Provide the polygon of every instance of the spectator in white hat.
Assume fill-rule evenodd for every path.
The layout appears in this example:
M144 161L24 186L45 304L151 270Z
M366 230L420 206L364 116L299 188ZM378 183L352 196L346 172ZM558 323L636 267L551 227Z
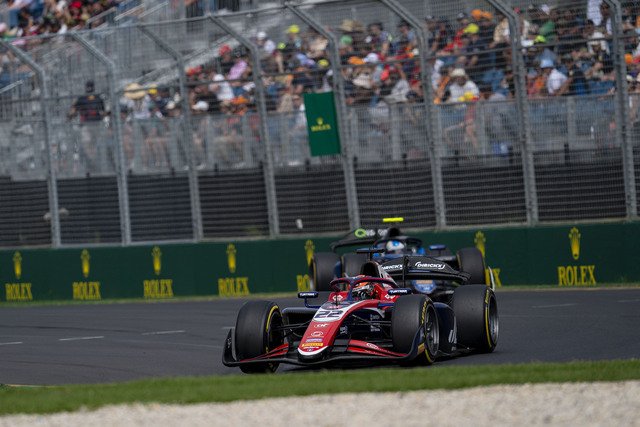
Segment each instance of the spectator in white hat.
M469 79L464 69L462 68L455 68L450 75L452 82L449 86L448 90L449 92L449 96L447 102L451 103L477 100L479 96L479 90L477 86L473 81Z
M568 86L568 77L554 67L554 63L550 60L546 59L541 62L540 66L542 70L544 75L546 75L546 83L547 91L549 96L558 96L563 94L567 92Z
M268 38L267 34L263 31L259 31L256 36L256 41L260 51L263 58L272 55L276 49L276 44L272 40Z

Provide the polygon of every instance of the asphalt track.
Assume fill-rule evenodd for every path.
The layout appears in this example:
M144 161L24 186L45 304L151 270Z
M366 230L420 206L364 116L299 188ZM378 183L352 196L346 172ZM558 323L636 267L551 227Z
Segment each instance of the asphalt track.
M239 373L237 369L226 368L221 363L222 346L229 327L234 326L236 313L244 302L240 299L219 299L214 301L7 307L0 306L0 384L52 384L113 382L153 377L186 376ZM447 366L467 364L498 364L537 361L601 360L640 357L640 288L610 289L523 291L498 292L500 319L500 334L498 347L493 354L467 356L438 362L433 366ZM299 299L274 299L282 306L299 305Z

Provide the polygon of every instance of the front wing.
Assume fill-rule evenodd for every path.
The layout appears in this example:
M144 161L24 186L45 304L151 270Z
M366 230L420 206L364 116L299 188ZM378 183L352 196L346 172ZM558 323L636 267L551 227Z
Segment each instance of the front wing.
M421 333L417 330L411 350L406 354L389 351L376 345L363 341L347 339L336 339L332 347L326 350L324 356L318 360L303 360L298 357L298 342L284 344L262 355L249 359L237 360L235 356L234 329L229 331L225 342L222 361L225 366L232 367L249 364L268 363L282 363L309 367L333 365L366 364L388 364L408 362L416 358L420 353L424 352L424 346L421 342Z

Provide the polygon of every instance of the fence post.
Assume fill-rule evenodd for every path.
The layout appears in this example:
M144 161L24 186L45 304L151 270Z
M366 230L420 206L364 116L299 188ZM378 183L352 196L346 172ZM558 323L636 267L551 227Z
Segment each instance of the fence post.
M36 73L40 84L40 101L42 110L44 125L44 135L46 154L47 179L48 191L48 200L50 215L51 241L52 247L57 248L61 246L61 238L59 212L59 202L57 190L57 174L55 160L52 149L52 140L51 121L48 104L49 98L49 91L47 77L43 68L32 59L29 55L10 43L0 40L0 45L11 52Z
M638 215L634 162L633 147L629 109L629 100L628 85L626 80L627 70L625 59L624 43L621 39L622 33L622 8L618 0L604 0L610 6L612 21L613 51L612 55L616 74L616 98L615 103L616 125L616 138L622 149L623 170L627 218L636 219Z
M280 229L278 208L276 195L275 176L273 161L272 145L266 122L267 120L267 113L265 91L262 79L262 67L260 61L260 56L257 48L254 44L228 24L223 18L208 14L209 19L241 43L246 48L250 51L253 59L253 78L256 89L256 101L258 112L260 119L260 137L265 146L265 163L264 172L265 184L267 195L267 206L268 210L270 235L273 237L280 234Z
M303 11L298 9L298 5L294 6L289 3L285 3L285 7L300 19L328 40L328 49L331 55L331 69L333 73L333 82L339 132L343 152L342 159L345 183L345 188L350 227L354 229L360 227L361 222L359 208L352 151L349 143L354 139L348 139L346 134L347 123L344 119L348 113L345 101L345 91L343 78L341 74L340 61L340 57L338 51L338 41L334 34L329 31L322 25L314 20L310 15Z
M442 138L436 135L438 127L434 126L435 108L433 102L433 90L431 80L431 71L427 65L427 38L421 22L394 0L380 0L381 2L413 27L418 40L419 57L421 73L421 79L427 123L425 135L426 143L430 154L429 155L432 183L436 228L444 228L446 225L446 213L442 175L442 157L438 148L442 143Z
M326 30L324 27L305 12L286 2L285 6L300 19L328 40L328 49L331 55L331 69L333 73L333 83L335 96L334 100L336 107L340 138L342 142L343 153L342 158L349 220L351 228L357 228L361 226L359 207L355 177L354 164L354 159L350 145L351 142L355 140L352 133L348 138L347 129L347 122L344 118L348 116L348 112L345 101L346 98L344 84L340 66L340 57L338 51L338 41L334 34Z
M195 161L195 156L192 143L191 124L191 117L188 93L186 86L185 65L183 56L171 46L151 30L144 25L138 25L136 28L146 35L161 49L171 56L175 61L178 68L178 76L183 123L183 137L187 152L189 169L188 174L189 187L190 191L192 227L194 240L199 242L203 237L203 231L198 177Z
M110 59L78 33L69 33L71 37L82 45L93 57L106 66L107 72L109 97L111 102L111 122L114 128L118 161L116 163L117 179L119 199L121 236L123 245L129 245L131 242L131 229L127 179L126 170L126 162L123 148L120 106L115 87L116 83L116 67L113 61Z
M500 0L486 0L497 10L507 17L509 24L511 42L512 64L514 75L515 94L518 120L520 124L518 133L521 150L527 221L530 226L538 223L539 217L533 149L531 142L531 129L529 109L526 90L526 70L521 52L521 31L519 19L512 9Z
M576 113L575 98L571 96L566 97L567 126L567 135L568 137L567 146L571 146L572 142L576 141L577 137L577 118Z

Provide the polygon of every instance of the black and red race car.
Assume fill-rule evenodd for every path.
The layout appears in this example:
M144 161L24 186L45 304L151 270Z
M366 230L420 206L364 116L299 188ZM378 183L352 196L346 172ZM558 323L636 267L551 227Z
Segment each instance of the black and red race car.
M432 364L440 356L452 356L469 352L492 352L496 347L498 336L498 313L496 297L491 288L483 284L469 284L469 273L456 271L448 264L435 258L420 256L406 256L382 264L372 261L363 263L360 275L336 279L331 282L333 290L323 305L310 305L309 299L318 298L319 292L301 292L297 295L305 300L305 307L280 308L272 301L249 301L240 309L235 329L230 330L225 342L222 364L231 367L238 367L245 373L274 372L280 363L306 366L383 364L387 363L410 364ZM401 286L404 282L417 279L446 281L453 291L430 296L416 293L414 288Z

